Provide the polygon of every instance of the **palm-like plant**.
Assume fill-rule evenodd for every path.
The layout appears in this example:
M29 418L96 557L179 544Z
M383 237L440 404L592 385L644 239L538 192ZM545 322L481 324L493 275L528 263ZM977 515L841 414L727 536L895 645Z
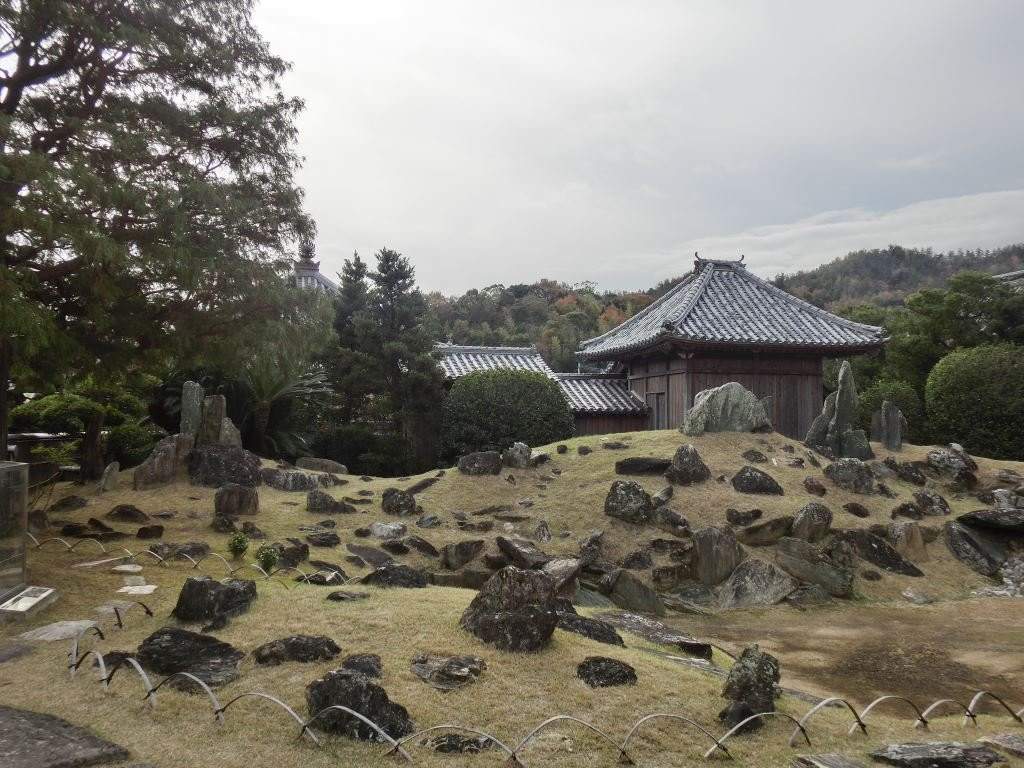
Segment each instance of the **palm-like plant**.
M276 453L298 453L304 446L304 440L289 429L271 430L271 418L274 410L290 404L315 405L333 393L325 372L303 360L298 360L283 350L263 351L246 364L242 378L247 396L247 416L251 425L250 437L253 450L265 456L269 448Z

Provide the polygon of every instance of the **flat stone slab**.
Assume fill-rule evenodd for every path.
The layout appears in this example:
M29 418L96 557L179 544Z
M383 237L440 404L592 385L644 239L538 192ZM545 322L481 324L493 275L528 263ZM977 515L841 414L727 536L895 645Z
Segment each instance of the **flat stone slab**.
M1024 733L1007 733L992 735L982 737L978 741L982 743L994 746L1008 754L1020 757L1024 757Z
M79 620L77 621L60 621L39 627L16 636L15 640L32 641L58 641L70 639L78 635L85 630L96 625L96 621L88 620Z
M123 614L127 610L134 606L136 602L125 600L111 600L96 607L95 612L104 615L114 615L115 608Z
M74 725L56 716L0 706L0 755L4 768L73 768L122 761L129 757L129 751L116 744L103 740L85 729Z
M710 659L712 655L711 645L686 634L673 629L662 623L650 618L626 611L604 611L594 617L617 628L639 636L650 642L672 646L689 654L705 659Z
M808 755L798 756L793 759L790 764L791 768L864 768L864 764L837 753L829 753L818 755Z
M113 573L128 574L140 574L143 570L143 566L130 563L115 566L111 569Z
M122 563L126 558L122 556L120 557L109 558L72 564L70 567L80 569L87 569L111 564L112 563Z
M984 768L993 764L1006 762L1001 756L988 747L961 742L928 742L916 743L890 744L871 752L872 759L876 762L908 768Z
M148 595L153 593L157 589L157 585L144 584L146 585L136 585L124 586L117 590L117 593L133 595Z

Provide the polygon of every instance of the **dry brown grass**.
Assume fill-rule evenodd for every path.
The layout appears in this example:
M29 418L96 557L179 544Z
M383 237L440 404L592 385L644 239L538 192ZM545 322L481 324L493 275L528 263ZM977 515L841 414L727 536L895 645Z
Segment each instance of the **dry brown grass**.
M216 635L248 652L263 642L296 632L333 636L345 653L374 652L383 656L385 688L393 699L406 705L419 728L447 722L478 726L511 743L549 716L562 713L583 717L621 740L636 718L655 711L681 713L710 726L721 706L720 680L650 653L647 644L627 636L627 649L610 648L559 630L548 649L532 655L502 653L458 629L458 619L473 593L457 589L371 590L371 600L336 604L323 599L330 589L305 585L289 590L276 583L260 582L258 603ZM139 680L121 671L105 695L89 669L69 683L63 665L69 643L40 644L31 655L0 665L0 702L62 715L130 748L137 757L164 766L216 766L246 768L267 755L279 766L391 765L380 746L331 739L320 752L296 741L298 730L284 713L256 699L241 702L228 713L226 726L215 726L206 699L162 689L155 712L143 707ZM501 477L467 478L453 472L418 497L426 512L441 516L444 528L417 532L438 546L477 535L458 531L449 513L532 499L531 520L516 529L527 535L540 519L547 519L556 538L543 548L553 553L576 552L579 537L598 527L606 529L606 552L617 559L659 533L634 528L603 516L603 503L616 460L627 455L670 455L685 438L675 431L630 434L631 451L601 450L596 436L567 441L570 451L537 470L517 471L515 488ZM44 550L30 555L30 582L58 587L62 599L29 623L0 626L0 640L48 621L91 617L95 607L112 598L122 579L105 568L72 571L68 566L93 555ZM214 491L181 483L151 492L121 490L90 499L90 506L65 516L76 521L102 515L117 503L133 503L148 512L173 507L179 516L164 522L168 541L206 540L225 556L226 536L209 531ZM804 477L821 471L766 465L787 491L783 498L748 497L712 480L700 487L677 489L672 505L696 527L723 521L725 507L762 508L766 517L792 513L809 498L801 484ZM871 738L845 736L849 715L830 709L814 720L815 749L865 756L865 750L893 739L910 740L920 736L898 709L872 720ZM143 562L147 579L160 587L150 600L158 618L131 611L124 630L110 630L100 650L134 648L145 636L166 622L183 579L194 571L181 562L158 568ZM617 755L578 727L560 722L522 753L526 765L613 765ZM304 714L304 685L336 665L327 663L258 667L246 658L240 679L217 691L223 702L239 692L258 690L277 695ZM470 687L447 694L435 691L409 672L409 659L417 652L472 653L485 658L489 669ZM631 752L641 766L694 765L706 744L694 732L662 723L642 732ZM752 446L782 460L785 438L769 434L766 446L745 435L709 435L693 440L715 475L730 476L745 463L739 453ZM321 518L304 510L304 496L260 488L261 512L255 521L273 541L298 534L295 527ZM949 557L941 541L928 546L927 592L946 599L962 597L984 580ZM592 690L575 679L575 665L587 655L611 655L635 666L640 682L636 687ZM784 766L793 752L782 746L791 728L780 721L734 743L739 765ZM841 528L886 521L897 500L858 497L831 488L825 499ZM351 477L349 485L331 490L334 496L354 496L360 488L375 491L366 513L335 517L342 542L354 542L353 529L383 518L378 501L384 488L415 483ZM871 610L889 605L905 585L922 586L919 580L887 575L879 584L858 581L859 599L829 610ZM416 761L430 765L498 765L504 761L499 751L456 758L413 749ZM731 636L738 645L760 639L759 625L798 615L790 609L740 613L750 637ZM957 717L934 720L931 737L964 738ZM866 521L847 515L840 506L851 499L867 504L873 515ZM351 576L361 572L344 563L342 550L313 549L313 556L343 564ZM779 708L798 717L809 705L785 696ZM1007 720L982 719L985 732L1008 730ZM986 477L1008 463L978 460ZM956 611L935 614L956 634ZM950 499L955 512L967 511L977 502ZM404 559L412 565L437 567L415 553ZM220 563L209 559L201 569L222 577ZM909 446L901 458L921 458L926 449ZM655 477L640 482L653 493L665 484ZM576 445L586 443L596 448L591 456L577 456ZM694 629L692 616L669 620ZM904 499L912 489L893 483ZM484 539L503 533L500 522ZM564 473L542 481L555 466ZM69 486L60 493L84 492ZM121 480L130 488L130 471Z

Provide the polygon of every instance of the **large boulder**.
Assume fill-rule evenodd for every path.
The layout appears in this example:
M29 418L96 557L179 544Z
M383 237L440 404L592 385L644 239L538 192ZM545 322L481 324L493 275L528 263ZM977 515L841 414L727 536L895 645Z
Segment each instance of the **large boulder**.
M531 465L531 448L522 442L515 442L512 446L505 450L502 456L504 465L516 469L528 469Z
M362 584L386 587L420 588L427 587L428 577L426 573L403 564L388 561L376 567L374 571L366 576L363 580Z
M801 539L786 537L777 542L776 562L783 570L801 581L819 585L835 597L851 597L852 593L853 572L838 565L817 547Z
M450 570L457 570L478 556L486 545L486 540L466 540L454 543L450 543L442 547L440 555L441 567Z
M704 482L711 477L711 473L692 444L687 444L678 447L664 476L671 482L680 485L689 485Z
M920 577L924 575L918 567L908 561L893 547L885 540L864 529L850 529L837 532L832 542L827 549L831 555L836 547L852 547L856 555L870 563L889 572L914 577Z
M746 465L732 478L731 483L734 489L739 492L751 494L784 495L782 487L768 474L751 466Z
M325 636L297 635L287 637L271 641L256 648L253 652L253 656L255 663L263 665L276 665L289 661L308 663L318 661L326 661L334 658L341 652L341 648L329 637Z
M871 494L874 489L874 476L869 466L857 458L841 458L825 467L823 471L827 479L840 488L859 494Z
M182 622L204 622L238 615L248 610L251 603L257 598L256 585L252 580L231 578L223 582L205 576L200 578L187 578L180 591L176 605L172 612L173 616Z
M616 605L624 609L661 616L665 614L665 607L657 593L643 581L625 569L618 569L612 573L611 588L608 595Z
M282 469L270 467L266 467L261 470L262 481L268 486L277 490L292 492L306 492L319 488L319 481L317 476L295 469Z
M672 463L672 459L644 456L646 457L631 457L617 461L615 464L615 470L616 474L628 475L647 474L662 474L669 468Z
M472 683L488 667L482 658L468 655L448 656L429 654L417 654L412 659L410 670L436 689L447 692Z
M634 524L643 524L648 522L652 519L655 507L651 497L639 484L634 481L615 480L612 484L605 501L604 510L605 514Z
M739 542L747 546L771 546L778 542L782 537L790 535L794 520L793 516L784 516L746 527L736 532L736 537Z
M252 453L241 448L213 444L209 444L193 448L189 457L189 475L192 483L196 485L219 488L230 483L253 487L258 485L261 481L259 457Z
M537 569L542 567L553 558L528 541L500 536L494 540L498 547L509 559L515 565L524 569Z
M730 706L719 715L719 719L731 727L739 722L732 722L728 716L730 712L735 713L738 709L755 714L769 713L775 711L775 699L778 694L777 686L780 678L780 668L778 660L773 656L760 650L756 644L746 648L731 667L722 691L722 697L730 701Z
M295 466L300 469L326 473L345 474L349 474L346 466L333 460L322 458L304 456L296 459Z
M944 497L934 491L926 490L921 490L913 493L914 502L924 515L929 516L948 516L951 511L948 503Z
M986 746L961 742L920 742L913 743L890 744L870 752L872 759L877 762L904 768L984 768L992 765L1005 763L1004 757Z
M607 657L592 656L585 659L577 666L577 677L588 685L593 688L627 685L633 685L638 681L635 669L627 663Z
M156 444L147 459L133 471L133 489L138 490L159 486L175 480L179 473L184 474L194 442L194 437L189 434L177 434L163 438Z
M485 642L507 651L537 651L547 644L558 622L556 610L556 590L553 580L545 574L509 566L494 574L484 585L462 615L459 625Z
M396 488L386 488L382 494L381 504L385 514L405 517L414 515L418 512L416 501L414 496L406 491Z
M500 473L502 468L501 454L496 451L484 451L467 454L459 458L458 469L461 473L473 476L486 475L496 475Z
M710 526L697 530L693 535L692 561L694 577L700 582L709 586L719 584L728 577L745 557L744 550L737 540L733 529L728 526Z
M737 382L730 382L718 387L702 391L697 394L691 407L686 413L682 430L687 435L698 436L706 432L763 432L770 431L772 426L763 402Z
M994 536L981 530L965 526L955 521L947 521L943 527L945 541L950 551L961 561L977 572L986 576L995 576L1007 558L1005 546Z
M777 604L797 588L798 582L774 564L760 559L750 558L740 563L721 587L718 594L719 605L725 609L746 607L758 605L762 606Z
M372 682L361 672L347 669L339 669L327 673L307 686L305 694L310 717L325 712L316 719L316 726L334 734L366 741L380 741L384 740L375 730L361 720L340 710L323 711L332 706L342 706L357 712L373 722L394 740L413 733L414 727L406 708L392 701L382 687Z
M567 631L574 633L605 644L620 646L624 646L624 641L612 625L601 620L566 612L558 611L558 628Z
M355 506L343 500L336 499L324 491L317 489L308 491L306 499L306 511L325 514L353 514L357 511Z
M175 627L164 627L149 635L138 647L135 657L141 666L158 674L168 675L178 672L186 672L195 676L208 685L215 686L235 679L239 676L238 664L246 654L210 635L196 633ZM180 678L171 684L189 691L195 690L199 687L184 678Z
M217 490L214 500L215 515L230 518L246 515L256 515L259 511L259 502L258 493L255 487L241 485L234 483L230 483Z
M822 540L829 534L833 519L833 514L825 505L815 502L810 502L801 507L794 516L791 536L813 543Z
M1024 509L1013 508L1009 509L992 509L972 511L959 516L957 520L960 524L976 528L987 529L994 533L1017 534L1024 534Z

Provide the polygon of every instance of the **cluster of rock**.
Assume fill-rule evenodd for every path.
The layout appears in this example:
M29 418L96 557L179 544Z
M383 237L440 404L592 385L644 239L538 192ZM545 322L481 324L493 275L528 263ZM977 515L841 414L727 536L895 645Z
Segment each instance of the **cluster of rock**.
M858 409L858 397L851 367L848 361L843 361L839 373L837 390L827 397L821 414L815 418L805 438L805 443L811 448L831 457L865 459L873 458L873 453L863 430L853 429L852 425Z

